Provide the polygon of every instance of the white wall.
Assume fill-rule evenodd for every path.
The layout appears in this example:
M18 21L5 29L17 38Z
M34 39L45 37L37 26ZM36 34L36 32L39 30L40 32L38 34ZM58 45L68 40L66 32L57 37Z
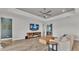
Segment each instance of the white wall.
M42 29L42 22L39 20L35 18L27 17L25 17L25 16L14 13L9 12L4 10L5 9L1 10L0 8L0 17L11 18L12 18L12 27L13 31L12 29L13 34L13 38L14 40L19 39L24 39L27 32L31 32L33 31L29 30L29 24L31 23L35 23L39 24L40 27L38 31L40 32L44 31ZM1 36L1 26L0 27L0 38ZM0 19L0 21L1 21L1 20ZM1 25L1 22L0 24Z
M54 19L51 21L48 22L53 24L53 32L54 36L58 36L58 37L64 34L74 34L78 36L79 36L79 15L75 15L77 14L70 16L68 16L63 18L63 17L58 19Z
M30 21L28 20L26 20L26 32L42 32L43 31L42 26L44 24L36 19L30 19ZM31 28L29 27L31 23L38 24L39 24L39 30L35 31L29 30Z
M27 32L34 32L30 30L30 26L28 26L32 23L34 23L39 24L40 28L39 26L39 30L36 31L35 32L41 32L42 34L42 23L40 21L36 21L37 19L36 20L29 18L25 18L24 20L21 16L21 19L15 19L14 22L15 25L13 26L14 30L13 32L15 33L13 34L15 38L21 39L25 38ZM20 21L19 22L19 20L20 20Z
M78 34L79 28L79 15L73 15L69 17L65 16L67 17L56 18L58 19L53 19L50 21L44 22L40 20L38 19L40 18L35 18L29 15L27 17L24 13L24 16L22 12L22 16L20 11L20 15L18 11L17 13L15 12L15 13L9 10L8 12L6 9L0 9L0 17L12 18L13 20L13 38L16 39L24 39L25 36L27 32L31 32L33 31L29 30L29 25L30 23L34 23L39 24L40 27L38 31L37 29L37 31L42 33L42 36L44 32L45 34L44 30L46 29L43 29L43 24L52 23L53 25L53 34L56 36L60 36L66 33L68 33L75 34L79 36L79 32ZM1 32L1 25L0 27L0 34ZM16 10L12 10L14 11ZM1 33L0 35L1 37Z

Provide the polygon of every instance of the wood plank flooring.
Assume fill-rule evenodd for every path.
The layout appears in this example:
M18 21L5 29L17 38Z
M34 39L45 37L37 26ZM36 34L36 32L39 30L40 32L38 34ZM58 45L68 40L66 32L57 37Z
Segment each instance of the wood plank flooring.
M42 45L44 44L39 43L38 39L34 39L36 38L29 40L30 39L24 40L26 39L20 40L16 40L13 45L9 46L5 48L0 49L0 51L48 51L48 46L46 45ZM74 40L76 41L74 41L73 50L71 51L79 51L79 41Z
M39 43L38 39L34 39L36 38L29 40L30 39L24 40L20 40L14 41L16 42L12 45L5 48L0 49L2 51L47 51L48 50L47 45L42 45L44 44Z

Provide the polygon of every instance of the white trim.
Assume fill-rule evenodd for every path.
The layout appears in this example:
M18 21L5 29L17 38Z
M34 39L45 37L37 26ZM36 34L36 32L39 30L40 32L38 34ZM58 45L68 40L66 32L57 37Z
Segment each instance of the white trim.
M25 12L15 8L11 8L13 9L8 9L8 11L12 13L16 13L23 16L27 17L31 17L36 18L39 20L44 21L45 19L40 17L27 12Z
M64 14L53 17L50 18L46 21L48 21L61 18L69 16L75 15L75 12L73 11L65 13Z

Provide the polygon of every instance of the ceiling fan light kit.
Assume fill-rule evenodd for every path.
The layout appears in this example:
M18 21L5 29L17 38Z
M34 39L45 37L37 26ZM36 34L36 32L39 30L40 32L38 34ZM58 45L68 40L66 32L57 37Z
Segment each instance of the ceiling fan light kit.
M46 9L48 8L43 8L43 10L39 12L43 15L43 18L49 18L47 17L51 16L51 12L53 11Z

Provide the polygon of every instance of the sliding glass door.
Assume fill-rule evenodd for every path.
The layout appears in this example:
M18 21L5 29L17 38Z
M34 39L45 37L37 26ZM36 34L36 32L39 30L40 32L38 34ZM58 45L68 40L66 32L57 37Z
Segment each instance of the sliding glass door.
M6 38L12 38L12 19L6 18L1 18L1 39Z

